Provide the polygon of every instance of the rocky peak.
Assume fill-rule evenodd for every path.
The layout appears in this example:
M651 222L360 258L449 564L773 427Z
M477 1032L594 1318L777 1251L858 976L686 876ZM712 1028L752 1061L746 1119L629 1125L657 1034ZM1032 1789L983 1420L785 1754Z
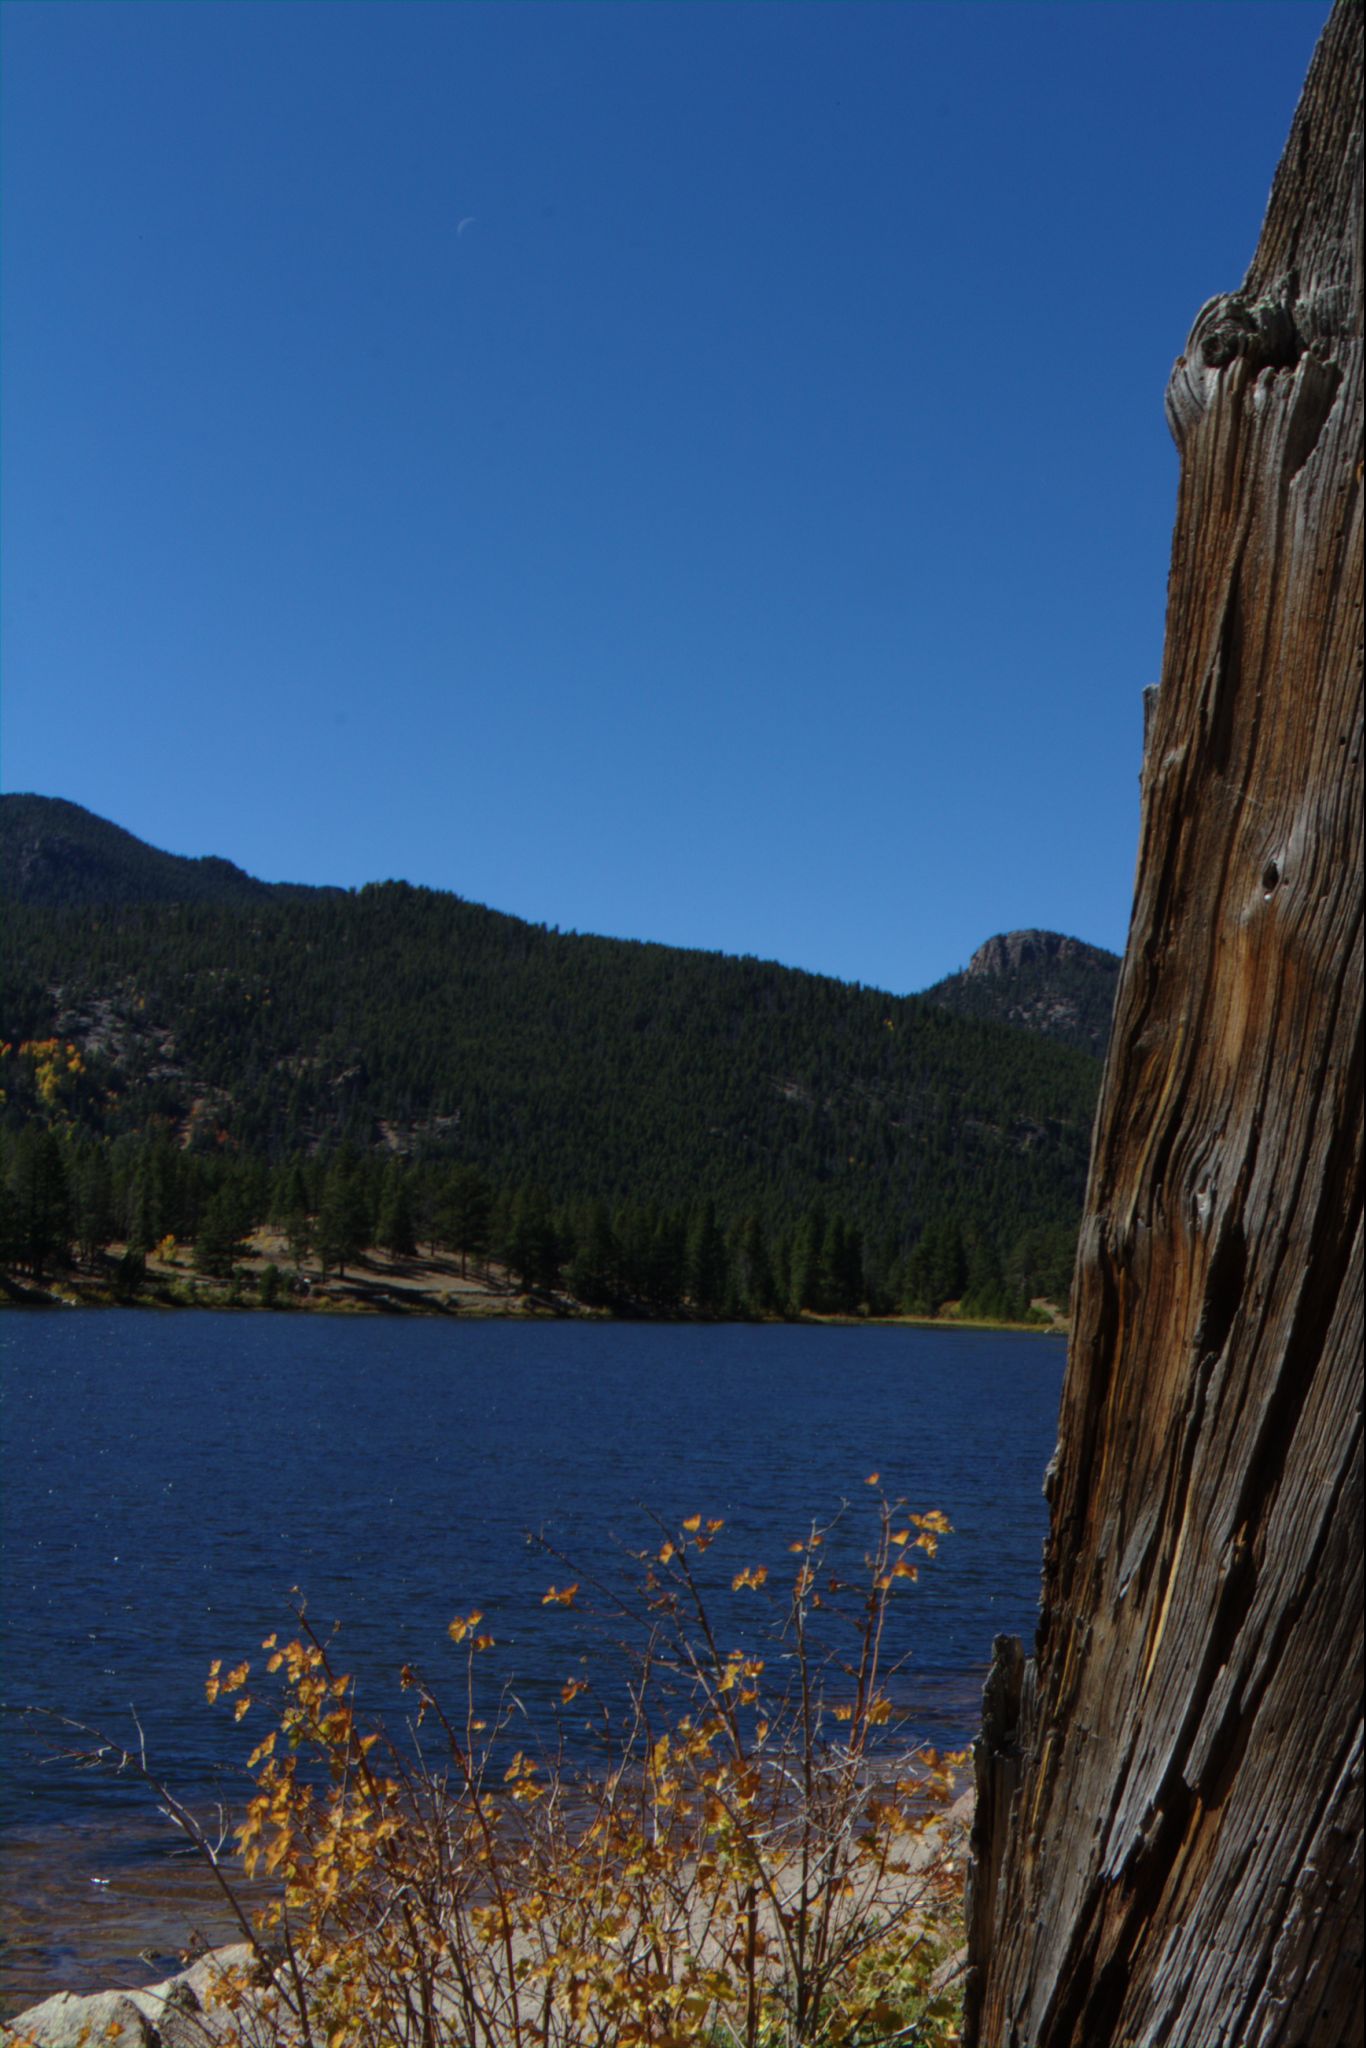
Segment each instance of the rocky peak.
M1116 956L1075 938L1049 931L1026 929L992 936L973 954L965 971L967 977L1015 975L1025 965L1042 965L1054 962L1065 962L1112 971Z
M1028 929L994 935L975 951L966 969L925 992L929 999L964 1016L1011 1025L1050 1037L1096 1056L1104 1054L1119 968L1118 957L1102 948L1056 932Z

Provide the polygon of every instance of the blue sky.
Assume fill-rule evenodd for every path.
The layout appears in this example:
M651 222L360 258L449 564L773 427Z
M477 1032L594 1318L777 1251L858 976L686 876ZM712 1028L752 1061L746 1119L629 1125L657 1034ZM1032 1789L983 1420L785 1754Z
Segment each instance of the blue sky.
M2 787L70 797L173 852L224 854L265 878L355 883L402 875L551 925L759 955L904 992L952 971L993 931L1036 924L1123 946L1136 842L1142 686L1158 676L1177 461L1161 415L1165 377L1203 300L1240 282L1326 5L1304 0L682 4L5 4L2 11Z

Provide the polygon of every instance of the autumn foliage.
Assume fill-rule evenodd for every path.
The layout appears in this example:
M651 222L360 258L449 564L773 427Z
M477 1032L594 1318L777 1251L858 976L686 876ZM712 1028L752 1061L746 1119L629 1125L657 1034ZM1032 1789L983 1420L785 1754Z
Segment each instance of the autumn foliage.
M879 1497L865 1572L855 1584L826 1568L830 1527L792 1545L785 1573L745 1563L706 1587L723 1523L693 1515L638 1556L630 1590L584 1596L587 1573L548 1586L544 1604L564 1611L575 1667L560 1690L562 1725L552 1748L539 1747L512 1690L494 1681L496 1641L477 1608L450 1623L460 1674L448 1698L411 1667L401 1674L413 1711L401 1738L363 1724L353 1682L300 1609L296 1634L265 1639L265 1666L211 1667L208 1698L271 1723L251 1754L256 1789L237 1832L244 1874L277 1889L256 1916L257 1980L234 1991L242 2042L395 2048L437 2043L472 2048L684 2048L844 2048L955 2041L954 1999L931 1984L952 1943L960 1874L945 1814L960 1759L896 1752L896 1668L887 1656L888 1616L948 1526L940 1514L910 1515ZM608 1683L601 1649L583 1654L592 1627L636 1642L619 1683ZM712 1620L717 1596L732 1616L741 1595L756 1612L733 1647ZM596 1761L571 1763L570 1721L580 1744Z

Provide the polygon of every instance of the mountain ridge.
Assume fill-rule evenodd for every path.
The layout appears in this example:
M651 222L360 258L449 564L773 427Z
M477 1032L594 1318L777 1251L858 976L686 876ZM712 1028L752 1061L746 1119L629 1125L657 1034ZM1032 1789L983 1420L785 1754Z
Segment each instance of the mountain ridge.
M111 1190L103 1206L139 1244L195 1236L215 1214L259 1217L284 1205L318 1215L337 1161L361 1177L376 1217L387 1174L398 1171L416 1208L439 1213L454 1175L473 1173L501 1194L505 1214L609 1215L624 1243L670 1228L783 1233L844 1231L862 1239L865 1299L1020 1301L1064 1287L1084 1185L1100 1063L1093 1054L923 996L898 996L758 959L560 932L440 892L393 882L335 891L256 883L231 865L162 856L88 813L31 799L1 808L11 897L0 925L0 1128L15 1202L41 1136L58 1141L71 1187Z
M355 893L339 886L264 881L219 855L188 856L169 853L71 800L25 792L0 795L0 900L55 909L114 905L194 903L223 906L290 900L338 900ZM1097 1019L1112 1003L1119 958L1104 949L1060 933L1031 929L995 934L978 947L964 970L917 993L961 1015L1019 1025L1093 1053L1104 1050L1104 1029ZM1100 994L1082 1002L1077 977L1099 978ZM489 916L508 916L539 930L531 921L481 906ZM667 948L727 957L714 948ZM611 940L616 944L662 944L651 940ZM467 902L456 890L430 892Z
M98 903L255 902L285 896L345 894L344 890L298 883L261 881L220 855L182 856L153 847L126 829L69 800L26 792L0 795L0 895L12 902L51 907L81 907Z

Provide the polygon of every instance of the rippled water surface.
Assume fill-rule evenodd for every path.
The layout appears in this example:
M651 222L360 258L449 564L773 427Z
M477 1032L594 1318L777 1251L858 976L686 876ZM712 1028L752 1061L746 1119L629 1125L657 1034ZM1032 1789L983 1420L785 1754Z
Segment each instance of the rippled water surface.
M913 1652L904 1691L921 1737L944 1744L968 1739L993 1634L1032 1630L1045 1520L1039 1485L1054 1439L1064 1349L1059 1338L928 1330L325 1319L319 1316L7 1311L1 1326L4 1697L77 1715L127 1740L134 1704L156 1769L191 1799L239 1796L245 1732L203 1699L208 1660L252 1655L267 1630L288 1625L290 1588L301 1587L316 1621L342 1623L340 1659L381 1709L395 1706L394 1672L406 1659L438 1679L454 1658L445 1627L456 1612L480 1605L532 1715L555 1695L574 1655L566 1618L540 1601L559 1568L525 1540L536 1529L584 1566L650 1537L643 1507L671 1520L699 1511L727 1522L714 1558L724 1583L740 1562L779 1562L785 1544L848 1500L866 1512L868 1473L913 1507L942 1508L956 1530L903 1607L903 1647ZM114 1982L131 1947L163 1947L198 1911L195 1892L138 1788L50 1763L7 1730L3 1804L6 2009L48 1989ZM864 1547L851 1514L845 1546Z

